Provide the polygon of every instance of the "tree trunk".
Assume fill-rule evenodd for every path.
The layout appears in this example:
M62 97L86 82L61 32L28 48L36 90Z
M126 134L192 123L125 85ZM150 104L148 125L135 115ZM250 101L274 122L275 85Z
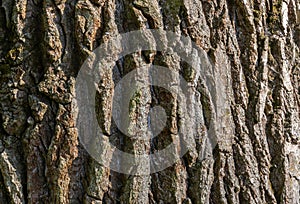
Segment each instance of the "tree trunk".
M296 0L243 0L106 0L0 0L0 105L0 203L189 203L300 203L300 2ZM98 122L107 138L122 150L133 154L140 151L150 151L149 148L160 149L169 144L180 129L180 106L170 94L161 88L144 88L134 98L134 105L130 107L130 122L140 127L147 126L149 109L157 104L165 109L167 121L163 131L150 143L140 143L122 133L112 121L112 101L115 84L128 73L142 66L154 64L166 67L182 75L187 82L195 87L195 93L187 111L192 115L190 148L182 158L167 168L147 175L125 174L113 170L95 160L79 139L75 101L77 77L82 65L94 49L118 35L137 30L164 29L189 38L201 49L210 61L212 73L216 76L211 82L222 86L210 89L201 83L199 75L193 73L179 57L160 52L144 51L128 54L118 61L116 68L107 75L95 98ZM213 100L211 90L226 96L221 118L213 116L217 107ZM221 126L211 150L206 147L206 142L212 123ZM206 156L202 156L204 149L208 149Z

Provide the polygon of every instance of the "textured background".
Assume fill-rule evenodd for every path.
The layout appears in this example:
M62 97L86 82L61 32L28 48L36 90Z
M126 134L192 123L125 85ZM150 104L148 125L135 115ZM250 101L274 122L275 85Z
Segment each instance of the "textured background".
M209 203L300 203L300 60L299 56L300 38L300 0L135 0L0 0L0 147L0 203ZM107 130L106 134L126 152L148 151L149 146L133 141L120 133L111 121L111 105L114 83L131 70L150 63L164 66L179 72L188 80L194 81L197 93L190 109L195 115L193 136L195 145L182 160L165 170L148 176L133 176L116 173L100 165L91 158L79 143L73 107L71 103L74 96L76 76L83 62L93 50L116 34L146 28L160 28L188 36L207 53L229 98L227 113L223 121L224 128L212 155L202 161L200 156L211 118L212 103L200 79L194 79L192 71L177 57L155 52L142 52L129 55L118 61L115 71L99 85L104 90L97 97L98 104L97 109L100 126ZM149 107L156 103L165 108L168 116L167 126L152 145L159 149L168 144L178 129L178 104L168 92L158 89L144 89L136 95L134 105L130 110L132 124L146 124Z

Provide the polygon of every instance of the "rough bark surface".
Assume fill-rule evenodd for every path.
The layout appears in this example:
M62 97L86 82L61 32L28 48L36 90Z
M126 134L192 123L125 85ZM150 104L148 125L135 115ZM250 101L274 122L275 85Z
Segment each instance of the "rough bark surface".
M300 203L300 4L299 0L107 0L0 0L0 165L0 203L188 203ZM229 98L227 114L223 122L223 131L211 156L203 160L200 155L203 149L203 141L209 126L212 102L206 96L200 81L196 79L197 94L190 111L195 113L194 147L177 163L163 171L146 176L137 176L120 174L102 166L90 157L79 142L72 102L75 90L76 76L83 62L93 50L116 34L148 28L169 30L189 37L208 54ZM148 148L123 136L110 121L111 111L110 103L115 82L131 70L150 63L163 65L186 75L187 80L191 75L178 58L154 52L150 57L149 53L134 53L119 61L116 73L112 73L103 84L104 90L97 98L99 102L99 122L109 135L123 141L122 148L129 152L144 151ZM161 89L146 89L136 96L137 102L131 110L132 122L141 126L146 123L149 107L155 101L166 109L169 119L166 127L155 142L157 148L163 148L177 131L178 111L176 101Z

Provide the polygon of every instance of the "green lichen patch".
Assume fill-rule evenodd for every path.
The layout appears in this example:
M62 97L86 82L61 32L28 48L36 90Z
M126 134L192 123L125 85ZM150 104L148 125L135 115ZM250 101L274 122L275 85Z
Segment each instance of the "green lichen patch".
M282 0L278 0L278 1L273 2L271 9L268 16L267 21L269 24L270 29L271 33L273 33L277 30L280 30L281 28L281 16Z
M13 65L17 65L21 63L23 60L23 52L24 48L23 46L20 46L13 48L7 52L9 53L6 54L6 58L9 64Z

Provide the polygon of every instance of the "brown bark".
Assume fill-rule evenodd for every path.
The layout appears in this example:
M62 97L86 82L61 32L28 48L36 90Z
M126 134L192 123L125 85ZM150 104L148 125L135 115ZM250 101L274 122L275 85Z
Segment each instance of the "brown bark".
M296 0L243 0L151 0L0 0L0 122L0 203L259 203L300 203L300 51L300 2ZM212 155L202 160L203 143L211 118L212 101L205 96L206 89L197 84L197 93L202 97L190 107L190 112L195 113L193 138L194 147L178 162L165 170L145 176L127 175L114 172L93 160L80 143L76 126L75 110L71 103L74 96L76 77L81 66L94 49L117 34L147 28L169 30L189 37L208 54L228 97L228 108L222 124L223 128ZM142 112L140 108L156 100L164 108L170 119L154 145L161 149L170 141L179 121L176 101L172 99L162 89L150 90L143 90L135 109L136 123L143 124L147 119L147 112ZM141 144L134 143L116 130L115 125L110 123L111 111L107 102L112 100L112 88L97 98L100 105L97 109L100 126L108 129L108 136L124 141L123 150L130 152L140 151ZM139 52L125 57L117 66L122 72L109 76L107 87L113 87L113 83L133 69L149 64L148 54ZM179 58L154 52L153 62L184 74L186 69Z

